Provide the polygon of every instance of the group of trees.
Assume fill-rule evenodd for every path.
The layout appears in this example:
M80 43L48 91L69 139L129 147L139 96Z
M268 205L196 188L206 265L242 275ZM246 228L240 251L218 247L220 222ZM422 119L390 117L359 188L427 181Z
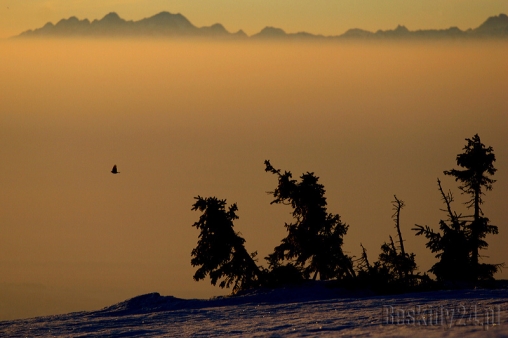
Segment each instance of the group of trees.
M426 246L434 253L439 260L430 270L439 281L473 281L491 279L503 264L492 264L480 263L479 250L487 248L488 243L484 240L487 234L498 234L498 227L490 224L489 219L485 217L481 208L485 191L490 191L495 180L489 178L497 171L494 167L495 157L492 147L486 147L481 142L480 138L477 134L471 139L466 139L467 143L463 153L457 155L456 162L463 170L452 169L443 173L453 177L460 183L459 188L464 194L468 195L470 200L466 202L467 208L473 211L473 215L464 216L452 210L451 205L453 201L453 196L450 191L445 194L438 178L438 187L446 207L447 219L440 221L439 226L441 232L436 232L428 226L415 225L416 235L424 235L428 240Z
M343 252L342 245L349 226L342 222L339 214L328 213L324 186L318 183L318 177L311 172L303 173L298 181L292 178L292 173L274 168L267 159L264 170L277 176L279 185L270 193L274 199L270 204L284 204L292 207L293 222L284 224L288 234L267 258L268 268L257 265L257 252L248 253L244 245L245 241L234 229L234 220L238 219L236 203L228 207L226 201L213 197L205 198L198 196L192 210L203 212L194 226L200 230L197 247L193 249L191 263L198 268L193 278L197 281L209 276L213 285L219 284L222 288L232 287L233 293L255 287L273 287L309 279L334 280L358 286L368 286L386 291L391 289L404 290L431 283L432 279L427 274L415 273L417 266L414 253L407 252L400 227L400 215L405 203L394 195L393 208L393 218L397 234L396 241L389 235L389 241L383 244L377 261L370 263L366 250L361 243L362 255L356 260ZM482 280L491 280L501 265L480 263L479 251L489 246L485 240L486 234L498 234L498 228L490 224L481 209L485 192L492 189L493 180L489 176L495 174L493 149L482 144L479 136L475 135L472 139L468 139L463 153L457 155L457 165L464 169L452 169L443 173L454 177L460 184L459 189L471 198L466 204L468 209L473 210L473 215L464 216L452 210L453 197L451 192L445 193L438 178L438 186L444 205L447 218L439 222L439 232L427 226L416 225L414 229L416 236L423 235L428 241L426 245L435 255L438 260L429 271L435 275L438 282L454 281L475 282Z
M392 202L394 213L392 216L397 234L397 239L398 247L391 236L389 236L390 241L383 244L377 261L372 264L369 262L366 250L361 244L362 254L357 265L359 278L357 284L361 286L367 286L375 290L386 291L404 290L406 288L411 288L430 282L428 275L414 274L417 267L414 253L407 253L404 247L404 242L400 226L400 214L402 209L405 205L403 201L399 199L394 195L394 200Z

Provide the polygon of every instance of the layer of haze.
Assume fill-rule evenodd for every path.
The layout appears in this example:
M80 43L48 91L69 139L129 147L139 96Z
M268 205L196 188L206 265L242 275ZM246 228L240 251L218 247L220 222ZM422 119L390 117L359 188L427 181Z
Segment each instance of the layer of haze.
M83 0L79 1L57 0L32 0L28 1L10 0L1 0L0 5L0 39L16 35L28 29L38 28L49 22L55 23L64 18L76 16L80 19L100 19L110 12L116 12L125 20L139 20L163 11L182 14L197 26L208 26L218 22L232 32L242 29L249 35L257 33L266 26L273 26L282 28L289 32L305 31L316 34L339 35L351 28L360 28L372 31L394 29L398 24L405 25L411 30L424 29L441 29L456 26L463 30L477 27L489 17L508 12L508 2L504 0L490 0L486 1L472 0L382 0L325 0L303 1L271 0L240 1L226 0L171 0L131 0L127 1L109 0Z
M437 227L439 219L445 217L435 179L441 178L445 189L452 189L456 198L455 209L467 214L454 181L441 172L456 167L455 158L465 144L465 139L479 133L484 143L493 147L497 158L494 190L488 193L483 211L500 230L499 236L488 236L490 263L506 262L508 170L508 98L506 91L508 45L504 43L348 44L275 44L156 41L63 41L4 42L0 44L0 187L0 320L99 308L149 291L186 298L228 294L206 281L194 282L190 253L197 243L198 232L192 225L200 215L190 210L196 196L216 196L238 204L240 218L234 226L245 237L247 250L259 252L260 264L285 235L284 222L291 222L289 206L270 205L271 198L266 192L276 187L277 177L264 172L263 160L270 159L274 167L292 171L296 178L305 171L315 171L327 191L329 213L338 213L350 227L343 246L349 254L359 256L362 242L372 261L376 260L382 243L395 234L391 218L393 194L406 202L401 221L407 250L415 252L420 271L428 270L434 261L422 238L416 238L410 229L416 223ZM120 175L110 174L112 165L117 163ZM507 278L506 270L495 277Z

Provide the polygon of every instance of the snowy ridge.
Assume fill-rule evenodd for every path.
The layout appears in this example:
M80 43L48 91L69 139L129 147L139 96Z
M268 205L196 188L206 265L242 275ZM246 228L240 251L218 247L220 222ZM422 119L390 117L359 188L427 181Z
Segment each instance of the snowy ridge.
M368 337L372 336L391 337L463 337L467 336L490 337L508 337L508 289L477 289L414 293L401 295L379 296L352 294L345 290L328 288L322 284L305 285L280 289L252 291L239 296L221 297L204 300L166 297L153 293L136 297L98 311L82 312L20 320L0 322L0 337L48 337L52 336L67 337L203 337L325 337L354 336Z
M372 293L365 291L353 293L344 289L332 288L325 282L316 281L293 286L274 289L259 289L246 291L233 296L224 296L207 299L182 299L171 296L162 296L156 292L138 296L92 313L96 315L109 316L115 316L131 314L137 314L186 309L195 309L230 306L238 306L246 304L275 304L337 299L338 298L350 298L356 296L372 295Z

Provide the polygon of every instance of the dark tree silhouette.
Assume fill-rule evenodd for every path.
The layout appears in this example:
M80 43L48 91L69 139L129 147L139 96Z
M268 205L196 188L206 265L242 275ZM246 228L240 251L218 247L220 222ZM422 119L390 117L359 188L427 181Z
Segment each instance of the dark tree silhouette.
M380 292L400 292L409 290L414 287L428 283L430 280L427 275L414 274L417 267L414 253L407 253L404 246L404 242L400 225L400 215L405 203L394 195L394 201L392 201L394 213L392 217L395 224L399 246L396 246L396 242L389 236L390 241L384 243L381 247L381 252L377 261L372 264L369 262L366 249L361 244L362 250L362 254L360 258L356 260L356 266L358 270L358 281L360 286L366 286Z
M399 199L394 195L394 200L392 202L394 213L392 216L396 228L399 241L399 246L398 251L391 236L390 237L390 243L384 243L381 247L382 252L379 256L379 264L387 269L390 275L394 281L402 282L408 286L415 285L414 278L414 272L417 268L415 260L415 253L406 253L404 247L404 242L400 226L400 212L405 205L403 201Z
M192 266L200 266L194 275L196 281L202 280L209 274L212 285L216 285L218 280L223 279L219 284L221 288L233 286L233 293L248 288L255 287L258 282L261 273L254 260L256 252L249 254L244 247L245 240L233 230L233 221L239 217L235 214L238 209L236 204L230 205L226 211L226 200L220 200L215 197L205 198L198 196L192 210L203 212L198 221L192 225L201 231L197 246L193 249L191 262Z
M355 261L357 272L357 278L355 282L355 287L368 288L381 293L391 292L395 279L393 275L385 265L382 265L380 261L377 261L372 264L370 263L367 255L367 251L361 243L362 253L360 258ZM399 292L402 289L398 288Z
M342 250L343 238L348 229L347 225L342 223L338 214L331 214L327 212L324 186L318 183L318 178L312 173L308 172L302 175L300 183L293 179L291 172L283 172L273 167L267 159L265 171L278 175L278 187L272 192L268 192L276 198L270 204L280 204L291 205L293 209L292 215L296 219L294 223L285 224L288 233L279 246L275 247L274 252L267 258L272 268L279 266L284 260L288 260L296 267L300 268L305 278L311 277L317 279L318 273L321 280L336 278L355 277L351 258L345 255Z
M484 191L490 191L495 180L491 179L488 175L494 175L497 170L494 167L495 157L492 147L487 147L482 143L478 134L475 134L472 139L466 138L467 145L463 148L464 152L456 156L457 165L465 169L462 170L453 169L448 171L444 171L445 175L455 176L455 180L461 183L459 187L463 193L470 196L470 200L466 203L468 207L474 210L473 221L468 224L469 232L469 242L471 254L471 261L473 273L475 279L483 279L492 278L493 274L497 271L496 265L482 264L479 263L479 250L487 248L488 244L484 239L487 234L498 234L498 227L489 224L489 219L485 217L481 209L483 202Z
M471 268L470 251L469 241L470 235L470 230L467 224L467 218L459 214L452 210L451 205L453 201L453 194L449 191L446 195L443 190L439 178L437 182L442 199L446 206L442 211L446 212L448 219L439 221L439 228L441 232L436 232L428 226L416 225L415 231L417 236L424 235L428 240L426 247L430 249L433 253L437 253L435 257L440 260L433 265L429 271L436 275L437 281L469 281L474 279L474 275Z
M359 271L365 271L367 272L371 270L372 269L372 265L370 263L368 259L367 251L361 242L360 245L362 249L362 253L361 257L357 261L358 264L357 264Z
M394 195L394 201L392 201L393 210L395 211L393 215L392 214L392 218L395 223L395 228L396 228L399 240L400 250L402 256L405 256L404 242L400 228L400 213L403 207L405 207L405 203Z
M379 261L375 263L375 266L384 268L388 275L389 279L388 283L396 282L401 283L408 287L416 285L414 270L418 269L415 260L415 254L413 253L408 254L406 253L402 254L396 247L392 237L389 235L390 241L389 243L385 242L381 247L381 252L379 256Z

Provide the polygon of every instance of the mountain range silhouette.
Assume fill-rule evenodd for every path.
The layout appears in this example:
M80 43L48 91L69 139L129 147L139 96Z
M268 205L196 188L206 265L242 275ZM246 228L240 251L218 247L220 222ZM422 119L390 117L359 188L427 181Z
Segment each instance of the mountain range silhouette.
M241 30L235 33L228 32L222 24L217 23L211 26L197 27L181 14L174 14L164 11L153 16L136 21L122 19L117 13L111 12L99 20L95 20L91 22L87 19L80 20L75 16L61 20L56 24L49 22L41 28L25 31L16 37L197 37L231 39L243 39L268 40L272 39L285 40L323 40L346 39L416 39L467 38L508 38L508 18L506 14L490 17L486 21L476 28L463 31L456 27L451 27L447 29L435 29L410 31L404 26L399 25L393 30L380 30L372 32L356 28L350 29L341 35L331 36L317 35L305 32L287 33L282 28L266 27L256 34L249 37Z

